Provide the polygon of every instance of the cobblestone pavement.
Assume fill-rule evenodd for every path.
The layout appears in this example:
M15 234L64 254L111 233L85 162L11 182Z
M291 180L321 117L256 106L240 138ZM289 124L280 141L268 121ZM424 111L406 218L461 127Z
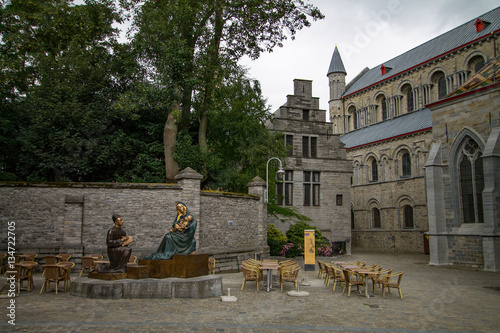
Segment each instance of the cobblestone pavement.
M219 297L204 299L138 299L98 300L72 296L68 293L49 291L40 295L42 280L41 274L37 273L34 292L21 291L21 295L15 298L15 327L8 323L9 306L11 299L4 294L0 301L1 313L0 332L187 332L361 332L500 332L500 273L487 272L480 270L428 265L428 256L417 254L394 254L358 252L338 259L351 261L360 260L405 272L402 282L403 300L400 299L396 290L384 299L378 287L370 299L357 295L354 288L350 297L342 294L342 287L332 291L318 277L318 271L300 271L300 279L305 278L309 286L300 286L301 291L309 292L309 297L289 297L286 292L293 290L293 284L287 283L282 294L277 286L267 294L264 283L257 292L255 282L248 282L241 292L242 273L222 274L224 294L230 287L232 296L237 296L237 302L222 302ZM6 280L2 275L0 284ZM373 287L369 281L369 291Z

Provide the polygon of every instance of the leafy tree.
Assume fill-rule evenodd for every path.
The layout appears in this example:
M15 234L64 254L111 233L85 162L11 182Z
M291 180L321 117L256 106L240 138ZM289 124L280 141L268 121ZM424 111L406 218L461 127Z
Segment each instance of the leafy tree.
M1 119L0 145L7 153L1 158L2 179L73 181L97 181L118 179L132 181L157 180L157 169L159 132L154 126L164 121L164 115L148 109L134 110L119 107L119 96L133 89L139 72L129 46L116 43L117 31L112 24L121 20L112 0L97 1L89 0L83 5L74 6L70 0L14 0L1 9L0 24L0 59L3 69L0 75L2 101L0 105ZM137 119L144 121L137 126Z
M167 178L172 179L180 168L172 153L176 148L178 130L188 131L192 120L191 113L195 113L198 143L201 153L206 154L210 151L210 117L218 102L216 96L227 78L227 72L235 68L238 60L245 55L257 59L262 52L271 51L276 46L280 46L289 34L292 38L298 30L310 25L308 18L316 19L324 17L317 8L300 0L277 0L259 1L237 0L173 0L169 1L153 0L121 0L122 7L133 12L134 18L133 44L140 55L140 61L146 65L152 80L159 83L168 93L165 103L168 107L164 135L165 155Z

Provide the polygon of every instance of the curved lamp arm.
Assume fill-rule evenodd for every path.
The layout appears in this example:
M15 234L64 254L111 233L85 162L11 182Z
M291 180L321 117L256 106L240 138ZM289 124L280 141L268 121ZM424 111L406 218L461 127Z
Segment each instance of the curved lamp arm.
M281 175L285 174L285 170L284 172L282 162L279 158L276 157L272 157L267 161L266 168L266 188L264 197L265 203L268 203L268 172L269 164L271 160L275 160L279 161L279 168L277 172L275 172L279 175Z

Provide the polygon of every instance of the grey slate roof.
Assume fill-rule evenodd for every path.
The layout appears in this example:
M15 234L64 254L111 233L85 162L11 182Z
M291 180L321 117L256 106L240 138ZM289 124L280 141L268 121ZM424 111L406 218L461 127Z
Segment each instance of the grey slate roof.
M347 74L339 52L337 46L335 46L334 52L332 57L327 75L331 73L339 72Z
M382 122L366 127L346 133L340 139L345 145L347 149L376 142L422 130L432 127L432 115L430 110L426 108L420 110L404 114L393 119Z
M361 90L393 75L403 72L415 66L426 62L432 59L471 42L477 39L488 35L500 28L500 7L498 7L441 35L371 69L354 82L349 84L343 96L346 96L359 90ZM480 32L476 32L476 28L474 24L478 18L491 23ZM387 74L382 75L380 68L382 65L392 68Z

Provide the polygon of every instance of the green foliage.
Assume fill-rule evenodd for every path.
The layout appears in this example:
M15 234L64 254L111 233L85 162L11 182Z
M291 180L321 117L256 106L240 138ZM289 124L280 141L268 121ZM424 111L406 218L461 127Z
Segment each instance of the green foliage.
M287 242L287 237L273 224L267 224L267 242L270 248L270 255L273 256L280 256L283 247Z
M308 224L304 222L299 222L290 226L290 227L286 234L289 242L299 244L304 244L304 230L315 230L315 243L318 244L323 242L323 237L319 229Z
M272 216L278 219L282 222L291 221L296 221L305 222L312 221L310 218L300 213L295 209L291 207L285 207L274 204L272 199L272 197L270 201L267 205L267 211L268 215Z

